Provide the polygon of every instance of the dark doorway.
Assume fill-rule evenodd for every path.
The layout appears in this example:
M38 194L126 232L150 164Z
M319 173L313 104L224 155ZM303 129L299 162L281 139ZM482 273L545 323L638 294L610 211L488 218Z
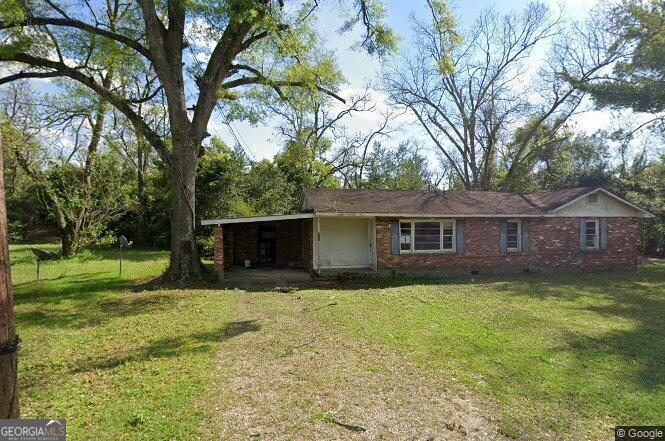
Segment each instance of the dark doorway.
M262 226L258 228L258 263L263 264L276 264L276 226Z

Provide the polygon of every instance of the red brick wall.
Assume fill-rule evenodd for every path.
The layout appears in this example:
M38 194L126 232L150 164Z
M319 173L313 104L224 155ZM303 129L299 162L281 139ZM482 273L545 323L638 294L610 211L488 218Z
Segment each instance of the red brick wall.
M635 270L637 263L637 220L627 218L608 218L608 250L582 251L579 248L579 218L532 218L530 224L530 246L528 252L513 252L501 253L499 246L499 218L465 218L465 253L436 253L391 255L391 241L390 218L376 218L377 259L379 270L398 269L444 269L456 273L465 273L476 270L482 273L520 271L525 269L536 270L568 270L584 268Z
M304 266L307 270L312 271L313 269L313 219L302 219L302 254L303 258Z
M233 233L234 231L231 225L227 225L223 227L223 234L224 240L223 247L225 259L224 260L224 269L228 269L231 267L233 258L234 250L234 244Z
M243 266L246 259L251 260L252 264L256 264L258 257L258 226L276 226L276 266L291 267L312 268L312 242L311 237L312 219L298 219L281 221L237 224L228 224L225 229L225 235L232 238L231 242L225 239L225 244L229 242L232 249L227 251L227 255L233 258L227 258L228 264Z
M229 256L225 252L225 248L224 231L223 227L218 225L214 227L214 266L215 270L219 273L222 278L224 277L224 270L226 266L225 256Z

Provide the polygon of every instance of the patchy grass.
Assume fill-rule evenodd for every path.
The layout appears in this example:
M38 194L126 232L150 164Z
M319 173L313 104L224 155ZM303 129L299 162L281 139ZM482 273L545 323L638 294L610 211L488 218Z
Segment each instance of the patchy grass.
M35 283L36 267L28 246L12 246L11 251L17 325L22 341L19 374L22 418L67 418L68 439L189 439L198 432L200 423L209 415L204 398L211 380L211 370L218 343L231 335L227 332L235 325L226 321L232 300L224 291L183 290L132 292L130 283L159 275L166 267L167 253L131 250L125 253L122 281L118 277L117 251L84 251L78 257L42 264L42 283Z
M397 279L381 282L369 290L337 290L334 295L337 307L319 310L319 317L366 340L399 348L432 372L444 373L453 379L472 389L484 402L485 409L498 419L500 433L513 438L610 438L612 426L619 424L662 424L665 403L665 264L644 265L635 274L607 273L480 278L471 284L468 279Z
M665 391L665 264L645 264L635 274L605 273L548 276L528 275L513 277L434 279L404 277L374 281L363 287L344 285L329 289L310 289L289 294L196 289L132 292L131 285L162 273L167 263L167 253L135 250L127 252L121 281L117 276L117 252L87 250L76 258L43 264L41 284L35 283L36 267L28 246L11 247L18 329L23 341L20 357L21 404L23 417L66 417L70 439L219 439L221 435L275 438L394 437L448 433L454 436L501 437L532 439L608 439L615 424L662 424Z
M203 439L315 439L320 440L363 439L468 439L477 440L502 439L495 424L475 406L473 396L452 393L438 376L427 372L398 350L349 335L339 325L326 323L317 319L316 312L329 303L327 291L305 291L293 293L247 292L236 291L233 321L251 324L253 331L222 343L215 365L221 380L213 386L210 395L217 421L222 422L220 432L209 431L201 433ZM232 396L226 400L224 392Z

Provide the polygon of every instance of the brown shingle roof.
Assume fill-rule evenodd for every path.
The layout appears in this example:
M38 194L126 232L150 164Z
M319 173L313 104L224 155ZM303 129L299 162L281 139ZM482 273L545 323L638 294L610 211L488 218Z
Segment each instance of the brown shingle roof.
M515 193L472 191L429 191L330 189L306 189L300 211L307 212L340 213L370 213L452 215L515 215L519 214L528 215L544 214L595 189L595 187L580 187L557 191L540 191L533 193Z

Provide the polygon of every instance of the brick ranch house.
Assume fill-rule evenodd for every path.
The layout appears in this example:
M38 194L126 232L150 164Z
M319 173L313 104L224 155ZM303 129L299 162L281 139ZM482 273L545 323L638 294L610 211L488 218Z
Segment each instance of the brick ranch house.
M557 191L541 191L529 194L469 191L434 191L311 189L305 191L298 214L204 220L201 225L215 225L215 268L221 275L232 266L244 266L247 260L253 266L297 267L317 272L333 269L426 270L450 273L520 272L549 270L600 269L635 270L637 263L637 219L654 217L650 213L602 188L581 187Z

